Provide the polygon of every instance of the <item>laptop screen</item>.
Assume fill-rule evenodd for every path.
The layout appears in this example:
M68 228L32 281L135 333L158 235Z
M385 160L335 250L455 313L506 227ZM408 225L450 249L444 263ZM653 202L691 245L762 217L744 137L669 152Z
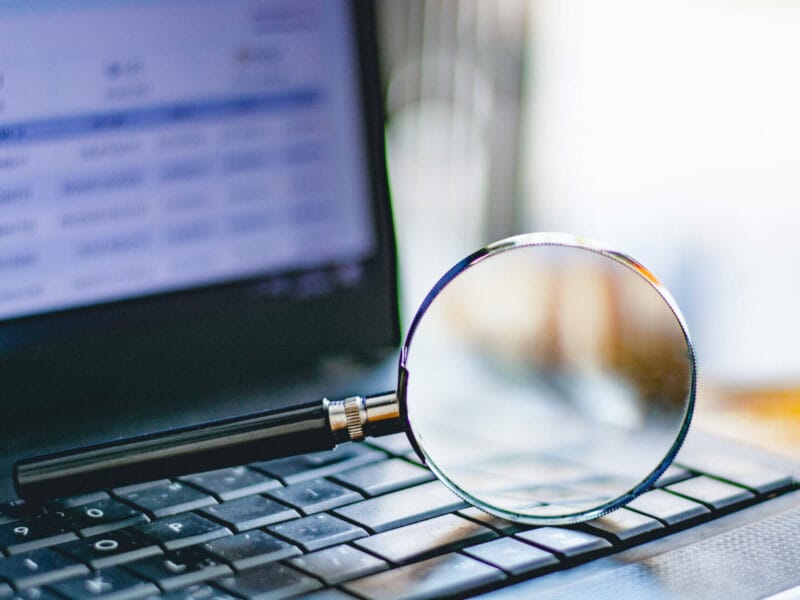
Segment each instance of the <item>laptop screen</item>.
M374 250L368 187L363 176L364 148L351 24L342 4L326 2L82 2L8 3L0 6L0 56L4 57L0 100L0 208L0 320L240 280L335 264L343 282L360 278L358 264Z
M52 392L80 397L116 393L117 380L165 384L166 379L204 382L212 365L219 383L241 383L282 363L306 361L334 352L374 349L397 343L394 249L383 160L382 127L370 7L321 0L83 0L79 2L1 0L0 11L0 375L19 400Z

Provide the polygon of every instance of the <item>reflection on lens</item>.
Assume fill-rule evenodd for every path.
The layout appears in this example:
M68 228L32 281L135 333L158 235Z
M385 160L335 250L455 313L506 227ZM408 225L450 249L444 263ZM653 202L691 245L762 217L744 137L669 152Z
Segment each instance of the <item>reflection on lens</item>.
M686 331L675 305L653 276L629 258L603 249L597 244L552 233L508 239L470 258L447 274L426 300L410 329L403 360L407 375L400 389L416 445L431 468L460 495L493 513L531 523L566 523L595 517L624 503L645 489L669 463L687 430L694 394L694 360Z

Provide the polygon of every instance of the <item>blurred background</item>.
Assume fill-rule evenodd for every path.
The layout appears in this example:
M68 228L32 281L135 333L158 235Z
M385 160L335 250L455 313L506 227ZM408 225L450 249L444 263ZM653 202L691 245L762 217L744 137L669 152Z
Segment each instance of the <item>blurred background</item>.
M379 9L388 110L387 149L401 257L404 311L409 316L432 283L452 262L489 241L524 231L565 231L601 239L642 261L666 284L685 313L698 353L702 385L726 387L726 407L736 403L784 423L787 412L800 420L800 403L794 390L800 380L799 260L800 251L800 85L800 2L788 0L383 0ZM780 435L798 436L797 428Z

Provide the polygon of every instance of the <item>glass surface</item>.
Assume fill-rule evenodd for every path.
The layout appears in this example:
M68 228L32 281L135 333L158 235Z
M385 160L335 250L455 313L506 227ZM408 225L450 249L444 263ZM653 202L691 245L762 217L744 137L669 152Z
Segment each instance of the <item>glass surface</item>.
M499 242L465 259L443 277L423 303L409 331L401 362L400 396L410 427L410 437L427 464L459 495L491 513L529 523L570 523L596 517L624 504L651 485L671 461L686 433L694 401L695 379L694 355L683 320L673 300L651 273L634 261L595 242L560 234L532 234Z

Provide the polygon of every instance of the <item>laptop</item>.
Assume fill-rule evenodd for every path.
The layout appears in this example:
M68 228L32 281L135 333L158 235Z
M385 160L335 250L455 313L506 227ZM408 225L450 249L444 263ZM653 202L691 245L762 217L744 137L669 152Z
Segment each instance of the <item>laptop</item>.
M620 597L759 597L788 594L800 584L800 465L693 431L675 463L652 490L603 519L570 527L524 527L497 519L468 506L434 479L401 434L296 457L254 461L234 467L31 504L17 501L11 479L11 465L23 457L321 398L383 391L395 386L395 355L400 339L396 261L385 167L373 7L365 2L264 0L54 1L31 3L8 0L0 4L0 382L3 414L0 435L0 598L229 598Z

